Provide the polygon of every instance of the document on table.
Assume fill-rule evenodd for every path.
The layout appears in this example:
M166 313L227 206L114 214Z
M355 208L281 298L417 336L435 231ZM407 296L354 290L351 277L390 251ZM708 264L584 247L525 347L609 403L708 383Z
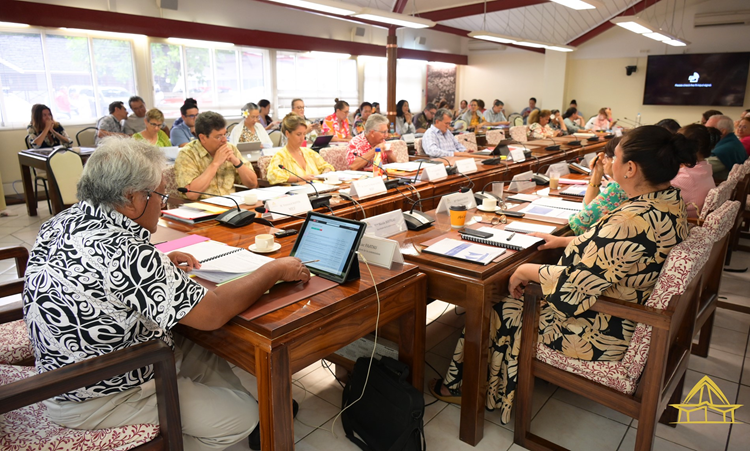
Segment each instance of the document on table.
M383 166L385 167L383 168L409 172L418 170L421 166L424 166L424 162L413 161L411 162L403 162L389 163Z
M556 228L555 226L551 226L536 224L520 221L515 221L505 226L504 230L512 232L529 233L552 233Z
M189 273L218 284L234 279L241 275L249 274L274 259L255 254L245 249L227 245L214 241L205 241L181 248L178 250L192 255L201 262L201 268L193 270Z
M446 238L430 246L423 251L426 252L481 264L486 265L505 252L506 249L475 244L449 238Z

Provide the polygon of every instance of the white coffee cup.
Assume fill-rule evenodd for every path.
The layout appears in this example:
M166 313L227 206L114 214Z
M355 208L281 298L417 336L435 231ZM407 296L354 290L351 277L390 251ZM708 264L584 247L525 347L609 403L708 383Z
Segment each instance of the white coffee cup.
M337 175L338 174L326 174L325 182L329 184L337 184L339 183L339 179Z
M264 251L269 250L273 247L274 243L274 236L270 234L260 234L255 237L255 244L256 250L260 251Z
M497 207L497 203L496 199L492 198L484 198L482 202L482 208L485 210L493 210Z
M251 206L255 205L258 201L258 198L257 193L246 193L243 198L245 206L246 205Z

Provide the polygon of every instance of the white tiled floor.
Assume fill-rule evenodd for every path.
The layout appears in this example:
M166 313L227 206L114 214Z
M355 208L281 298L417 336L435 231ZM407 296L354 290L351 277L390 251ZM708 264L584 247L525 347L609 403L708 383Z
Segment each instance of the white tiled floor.
M638 422L559 387L539 381L536 385L532 429L535 433L573 450L633 450ZM715 321L709 358L691 356L684 394L704 375L709 375L731 402L745 405L737 410L736 421L750 421L750 315L719 309ZM304 451L321 450L332 451L345 450L358 451L357 447L345 438L340 422L336 421L333 435L331 428L340 406L342 390L328 370L316 363L295 374L294 396L301 404L295 424L296 449ZM458 439L460 408L438 401L425 409L425 432L429 450L465 450L519 451L524 449L513 444L512 423L502 426L497 412L487 412L485 416L484 438L474 449ZM659 451L712 450L740 451L750 449L750 424L737 423L730 425L678 425L675 429L659 424L654 449ZM441 376L447 367L456 339L463 325L463 312L438 301L428 306L427 351L426 360ZM49 216L46 204L39 203L40 216L28 218L24 205L10 206L9 210L19 216L0 218L0 246L21 245L30 248L40 226ZM725 273L722 280L722 294L729 302L750 306L748 292L750 273ZM15 267L9 263L0 263L0 281L15 278ZM732 267L750 266L750 253L734 253ZM243 382L253 394L257 391L252 375L237 371ZM429 381L439 375L427 366L425 379ZM249 449L244 441L229 449L235 451ZM425 402L430 403L435 399L426 393Z

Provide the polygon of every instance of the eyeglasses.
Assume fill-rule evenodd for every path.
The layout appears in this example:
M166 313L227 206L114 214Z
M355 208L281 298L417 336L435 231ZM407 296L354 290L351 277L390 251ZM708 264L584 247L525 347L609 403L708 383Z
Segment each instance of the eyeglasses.
M220 135L210 136L209 134L209 138L214 139L220 141L228 139L226 134L218 134Z
M192 114L194 115L187 115L184 117L188 118L193 119L197 118L198 115L196 114Z
M489 222L485 221L478 220L475 222L482 224L490 224L492 228L500 224L505 224L507 223L507 219L505 215L500 215L502 216L496 216L492 218Z
M161 206L162 208L166 207L168 202L169 196L168 194L164 194L156 191L146 191L147 195L147 204L150 199L152 193L157 195L161 197Z
M149 122L149 125L156 128L160 128L164 125L163 124L159 123L153 123Z

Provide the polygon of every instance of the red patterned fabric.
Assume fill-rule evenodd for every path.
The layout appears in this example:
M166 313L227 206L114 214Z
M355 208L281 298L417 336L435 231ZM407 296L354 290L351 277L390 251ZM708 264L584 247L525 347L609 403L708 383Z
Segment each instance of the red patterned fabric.
M393 141L389 141L390 145L390 151L395 162L408 162L408 147L406 142L402 140L395 140Z
M174 164L169 165L163 170L162 175L165 181L166 185L164 193L176 198L180 198L180 194L177 190L175 168Z
M647 360L650 345L651 327L640 323L636 327L625 355L621 361L586 361L570 358L547 347L541 343L537 344L537 359L558 368L581 376L627 394L634 393L639 379ZM692 229L687 240L671 249L652 293L645 305L663 310L674 295L682 293L708 260L711 249L712 233L701 226Z
M351 138L351 128L347 117L343 122L340 123L335 113L325 117L322 127L321 133L324 135L333 135L341 139Z
M457 140L466 148L468 152L474 152L478 150L476 138L476 134L472 132L468 132L466 133L462 133L456 136Z
M267 179L267 170L271 160L274 157L271 155L264 155L259 158L257 164L258 164L260 177L262 179Z
M510 127L509 132L512 139L519 142L524 142L528 141L528 127L524 125L520 126L516 126Z
M5 364L15 364L29 358L33 357L33 349L29 337L26 325L22 319L8 323L0 324L0 363Z
M505 134L503 130L494 129L486 131L486 136L487 146L496 146L501 141L505 138Z
M735 164L730 172L728 176L728 180L732 180L735 184L745 177L747 173L748 169L745 164Z
M425 155L421 145L422 138L416 138L414 142L414 144L415 150L417 155Z
M346 155L347 166L351 165L357 159L357 155L363 157L373 149L371 145L363 133L354 137L345 148L348 148ZM381 165L389 163L387 153L383 152L385 149L381 147ZM372 171L372 164L367 163L362 170L367 171Z
M732 183L728 180L723 182L718 186L710 190L707 195L700 213L699 218L701 221L705 220L706 216L711 212L719 208L720 207L731 198L732 192L736 183Z
M335 146L326 148L320 150L319 154L324 160L333 166L336 171L343 171L349 169L349 164L347 158L348 151L346 146Z
M59 450L98 450L123 451L131 449L153 440L159 433L159 424L140 424L100 430L79 430L62 427L48 420L46 413L47 408L41 403L37 403L0 415L0 449L10 451L21 450L25 451L40 450L48 451ZM0 385L9 384L36 375L35 368L9 365L0 365Z
M703 227L711 232L713 242L720 241L731 230L734 225L737 214L739 210L740 202L738 201L730 201L724 203L720 208L709 214L703 224Z

